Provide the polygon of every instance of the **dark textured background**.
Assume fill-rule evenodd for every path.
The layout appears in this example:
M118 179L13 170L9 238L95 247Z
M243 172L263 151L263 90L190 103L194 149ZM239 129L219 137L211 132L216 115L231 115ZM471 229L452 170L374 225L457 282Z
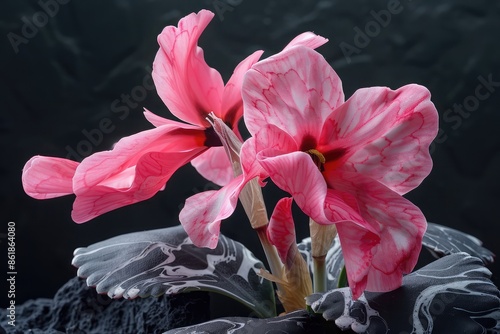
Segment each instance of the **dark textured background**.
M329 38L330 42L319 49L343 80L347 98L359 87L380 85L395 88L413 82L428 86L439 113L441 133L433 148L434 169L422 185L406 196L422 209L428 220L460 229L481 238L487 247L499 255L500 193L500 87L493 87L490 96L464 112L453 112L453 105L472 101L481 77L500 82L500 50L498 46L500 26L500 3L491 1L435 0L402 1L388 24L362 45L355 41L356 29L374 28L374 13L393 5L395 1L252 1L248 0L218 1L58 0L63 4L43 23L43 4L51 1L3 1L0 7L0 141L2 156L0 166L0 233L6 233L6 222L15 221L17 228L17 304L31 298L48 297L77 272L70 264L73 249L123 233L175 225L180 207L185 199L195 193L213 187L187 166L176 173L165 189L151 200L109 213L83 225L72 223L70 216L72 196L39 202L25 195L21 186L21 169L32 155L67 156L70 148L76 150L86 138L83 132L97 130L102 119L109 118L114 130L102 135L102 141L91 147L93 152L108 149L120 138L151 127L142 116L142 106L168 118L168 111L153 90L142 90L148 94L129 104L120 101L124 95L137 94L145 82L148 88L150 67L157 49L156 37L165 25L176 24L181 17L198 9L227 10L216 15L201 39L207 62L220 71L226 80L238 62L256 49L266 49L265 57L277 52L297 34L310 30ZM244 242L262 259L263 254L240 209L234 216L223 224L223 232L228 236ZM10 32L22 36L26 20L33 22L34 15L41 27L28 33L16 52L7 38ZM358 49L347 59L340 46L348 44ZM272 204L278 198L275 190L267 189ZM1 289L1 307L6 306L6 290ZM305 236L305 223L298 222L301 237ZM499 265L491 266L498 284ZM0 268L6 268L6 257L2 256Z

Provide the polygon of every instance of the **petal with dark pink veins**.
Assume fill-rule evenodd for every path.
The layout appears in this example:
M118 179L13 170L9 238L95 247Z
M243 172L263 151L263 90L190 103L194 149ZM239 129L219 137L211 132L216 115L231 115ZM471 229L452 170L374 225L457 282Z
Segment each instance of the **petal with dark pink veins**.
M210 147L208 150L192 160L191 163L196 170L206 179L213 182L218 185L223 186L229 183L233 179L234 175L233 169L225 151L224 147Z
M72 180L79 163L71 160L60 158L40 156L34 156L24 166L22 174L22 180L24 191L30 196L37 199L48 199L73 194Z
M270 241L276 248L282 262L289 268L293 263L293 257L289 257L291 247L296 247L296 240L295 227L291 209L293 198L283 198L279 200L274 209L267 229L267 234Z
M428 148L438 131L438 114L430 99L430 92L424 87L415 84L405 86L395 91L385 87L373 87L358 90L326 120L320 142L325 145L329 143L336 147L343 147L348 149L348 157L341 169L348 171L358 172L379 181L400 194L404 194L418 186L429 173L432 167L432 162Z
M96 185L85 188L81 188L73 205L72 217L75 222L82 223L115 209L149 199L159 191L163 189L166 183L174 172L180 167L188 162L195 156L201 152L204 148L195 148L191 150L180 152L150 152L142 154L138 161L136 166L131 167Z
M420 210L409 201L379 182L359 174L340 171L331 175L327 183L337 191L348 193L356 198L359 213L363 220L368 223L380 238L380 243L371 245L373 249L369 251L365 248L366 254L370 253L371 260L366 279L366 290L376 292L390 291L400 286L403 275L412 271L417 262L422 244L422 238L427 226L426 219ZM342 244L343 252L360 252L352 249L356 247L351 237L351 241ZM337 223L340 238L342 242L342 232L346 232L347 226L342 227ZM358 277L353 279L357 281L364 280ZM369 240L375 240L371 235ZM349 269L346 258L346 268ZM360 227L355 227L357 231Z
M256 64L246 75L243 84L243 99L245 107L245 122L250 132L254 134L267 124L272 124L284 129L294 138L302 138L306 136L319 137L324 121L332 112L335 108L344 102L344 96L340 79L336 73L321 55L313 50L303 46L295 46Z
M220 73L216 70L208 66L204 59L203 51L197 44L202 33L214 16L212 12L202 9L198 14L192 13L181 19L177 27L171 26L166 27L158 37L160 48L154 60L152 76L158 93L164 103L175 116L184 121L193 124L206 127L210 124L204 119L211 111L220 117L221 111L221 102L224 86Z

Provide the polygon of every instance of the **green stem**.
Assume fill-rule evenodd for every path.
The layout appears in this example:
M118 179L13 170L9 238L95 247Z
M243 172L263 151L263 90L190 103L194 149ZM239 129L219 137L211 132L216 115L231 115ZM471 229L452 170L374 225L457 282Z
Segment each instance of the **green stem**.
M313 256L313 283L314 293L319 293L327 291L327 279L326 260L326 256L316 257Z
M271 244L267 236L267 225L261 227L256 229L256 230L265 253L265 255L270 267L270 271L273 275L277 277L281 277L282 268L283 264L282 264L277 252L275 246Z

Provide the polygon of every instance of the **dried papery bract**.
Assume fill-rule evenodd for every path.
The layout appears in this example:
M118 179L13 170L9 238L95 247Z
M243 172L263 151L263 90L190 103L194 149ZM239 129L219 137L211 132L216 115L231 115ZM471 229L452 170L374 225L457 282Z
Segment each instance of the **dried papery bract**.
M335 225L320 225L310 218L309 228L310 226L310 234L312 246L311 254L313 261L314 292L325 292L327 287L326 254L327 256L328 251L332 245L334 239L337 234L337 230Z
M293 198L283 198L277 203L270 220L267 232L268 238L276 247L281 260L284 264L282 276L281 280L267 273L261 271L261 275L270 280L280 283L280 288L277 293L279 298L283 305L286 312L290 312L296 310L305 308L305 298L312 293L312 285L308 265L300 253L297 246L295 228L291 209Z

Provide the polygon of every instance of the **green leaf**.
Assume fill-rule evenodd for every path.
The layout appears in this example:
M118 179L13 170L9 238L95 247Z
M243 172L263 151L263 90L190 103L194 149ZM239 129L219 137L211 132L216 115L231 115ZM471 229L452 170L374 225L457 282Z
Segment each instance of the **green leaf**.
M339 276L337 286L339 288L347 287L349 286L347 276L346 268L344 265Z
M82 248L75 249L72 264L78 268L78 276L85 278L89 286L95 286L98 293L104 293L113 298L123 297L129 299L200 290L221 293L237 300L255 311L258 316L266 317L275 316L274 290L271 283L257 275L263 264L246 248L241 244L221 235L217 247L213 249L195 247L181 226L169 228L125 234Z

